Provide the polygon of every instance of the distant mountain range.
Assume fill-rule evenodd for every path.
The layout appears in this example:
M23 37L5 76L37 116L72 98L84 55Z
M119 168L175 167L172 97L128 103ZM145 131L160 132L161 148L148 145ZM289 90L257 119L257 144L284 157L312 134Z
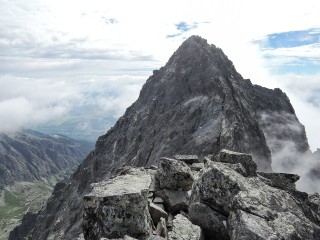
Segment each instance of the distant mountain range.
M25 130L19 132L8 134L0 134L0 190L3 190L5 186L8 186L21 181L28 181L43 180L51 175L55 175L77 167L88 153L94 148L94 144L90 142L75 140L63 135L48 135L30 130Z

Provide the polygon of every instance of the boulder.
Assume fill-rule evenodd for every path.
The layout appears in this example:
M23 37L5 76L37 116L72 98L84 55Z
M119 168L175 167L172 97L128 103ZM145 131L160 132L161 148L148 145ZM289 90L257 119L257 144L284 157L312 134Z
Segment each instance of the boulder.
M168 215L167 212L164 211L161 207L156 205L157 204L151 203L150 203L149 207L149 211L154 224L157 225L157 224L160 220L160 218L163 218L167 220L168 219Z
M317 193L313 193L309 195L308 194L308 199L310 206L311 204L314 210L317 214L318 215L320 216L320 195Z
M243 189L247 185L247 181L245 177L240 174L236 172L231 168L220 162L213 162L210 164L210 168L205 170L202 175L195 183L192 190L190 202L202 202L207 204L211 208L227 216L231 209L233 199L235 195Z
M239 239L253 239L262 240L266 239L271 240L277 240L278 238L276 234L274 233L274 229L270 226L266 220L262 218L252 214L239 210L235 212L231 212L228 223L229 227L229 233L232 240Z
M227 229L226 223L227 221L227 217L222 215L219 213L213 210L209 207L206 205L202 203L197 202L192 204L189 207L189 220L194 224L200 226L204 233L206 239L217 240L230 240L229 235Z
M160 218L160 220L157 225L156 231L156 235L157 235L166 239L168 238L168 232L166 224L166 220L164 218Z
M278 217L279 213L283 213L288 212L294 213L297 217L306 218L308 221L305 209L301 208L301 203L298 199L288 192L283 190L271 187L267 185L258 178L247 178L247 184L245 185L245 189L237 194L233 199L233 209L239 209L261 217L267 220L274 220ZM310 219L310 221L315 221L314 219Z
M195 163L199 163L199 159L197 155L175 155L174 158L181 161L185 162L185 163L190 165Z
M319 193L313 193L308 195L308 199L309 201L314 203L320 206L320 197Z
M177 214L173 220L173 227L172 232L169 232L169 240L202 240L203 238L202 234L201 229L200 227L193 224L184 216L180 214Z
M202 171L200 170L204 169L204 163L193 163L190 167L191 170L194 171Z
M231 212L229 218L228 222L229 228L229 233L232 240L241 239L268 239L272 240L283 239L313 239L315 240L320 239L320 228L307 220L302 218L297 217L296 215L290 212L284 213L283 212L279 213L277 218L273 221L269 221L264 218L258 216L241 210L236 210L235 212Z
M160 165L156 175L158 180L160 189L166 188L167 189L176 190L180 189L188 191L192 188L193 181L194 181L192 173L190 169L187 165L187 164L181 161L176 160L167 158L161 158Z
M93 189L89 194L84 196L83 230L85 239L116 238L122 238L126 235L147 239L149 235L151 222L148 207L148 198L149 188L151 181L151 177L149 173L142 169L133 169L126 173L128 174L118 176L114 178L93 185Z
M244 168L242 164L238 163L234 164L226 163L223 164L226 166L227 166L243 176L247 177L245 176L247 176L247 172L245 168Z
M164 189L159 191L155 192L155 195L163 199L165 208L169 213L176 214L180 212L181 210L183 211L187 211L189 205L190 193L191 192L185 191L175 191L167 189Z
M127 235L126 235L122 238L113 239L107 238L100 238L100 240L138 240L135 238L133 238Z
M295 190L296 190L295 182L299 180L300 178L301 177L295 174L281 173L270 173L258 172L258 176L264 177L260 179L270 186L285 190L290 190L288 191ZM267 180L267 181L265 180L266 178Z
M148 240L165 240L167 239L160 236L156 235L152 235Z
M252 159L251 155L242 153L235 152L228 150L225 149L221 150L219 154L219 158L216 160L225 163L235 164L239 163L243 166L246 171L246 175L249 176L256 176L257 166L255 162Z

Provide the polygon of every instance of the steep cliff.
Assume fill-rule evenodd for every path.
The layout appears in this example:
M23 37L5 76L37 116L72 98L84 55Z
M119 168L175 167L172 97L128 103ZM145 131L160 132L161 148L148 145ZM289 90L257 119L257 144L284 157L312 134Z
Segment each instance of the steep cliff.
M273 90L254 85L249 80L245 80L236 70L232 63L221 50L200 37L192 36L184 42L172 56L165 66L155 71L142 88L138 100L129 107L125 113L109 131L98 139L95 149L84 161L73 175L70 182L62 191L54 192L46 207L37 216L37 220L29 226L22 225L20 229L30 229L19 233L18 227L9 239L17 239L28 236L32 239L75 239L82 232L82 198L90 189L90 184L104 180L116 175L118 169L123 166L149 166L157 163L159 158L176 154L195 154L202 156L209 154L217 155L224 148L240 152L251 154L257 165L259 171L271 171L271 157L277 149L270 149L264 132L271 123L264 120L270 115L272 120L276 122L277 116L290 116L281 120L284 124L289 120L299 126L298 130L284 135L279 132L268 132L268 136L276 139L280 138L294 143L301 153L309 150L304 128L299 122L287 96L279 89Z

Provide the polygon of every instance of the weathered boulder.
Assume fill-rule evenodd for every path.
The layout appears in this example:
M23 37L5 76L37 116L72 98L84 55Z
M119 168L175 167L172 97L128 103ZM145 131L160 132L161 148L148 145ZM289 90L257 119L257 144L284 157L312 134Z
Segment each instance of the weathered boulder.
M149 211L154 224L157 225L157 224L160 220L162 218L166 219L167 221L168 217L168 213L163 210L165 209L163 209L159 206L153 203L150 203L149 206Z
M210 164L210 168L205 170L202 175L195 183L192 190L190 202L202 202L206 204L211 208L227 216L231 209L233 197L244 188L247 182L246 178L223 163L219 162L213 162Z
M189 205L190 193L191 192L185 191L177 191L166 189L165 189L155 192L155 195L163 199L165 208L169 213L176 214L180 212L181 211L187 211Z
M228 150L224 149L220 151L219 156L217 159L219 161L225 163L235 164L240 163L245 169L248 177L249 176L256 176L257 166L257 165L253 160L251 155L242 153L235 152Z
M168 232L166 224L166 220L164 218L160 218L160 220L157 225L156 231L156 235L157 235L166 239L168 238Z
M192 173L190 169L187 165L186 163L173 159L165 158L161 158L160 165L158 170L156 176L158 180L160 188L162 189L164 188L174 190L180 189L188 191L192 188L193 181L194 181Z
M122 238L116 238L118 239L112 238L114 239L106 238L100 238L100 240L138 240L135 238L133 238L127 235L126 235Z
M206 205L202 203L197 202L192 204L189 207L189 220L194 224L200 226L204 233L206 239L215 240L226 240L230 239L228 234L226 222L227 222L227 217L222 215L219 213L213 210L209 207Z
M308 195L308 199L309 201L314 203L320 206L320 197L319 193L313 193Z
M242 164L238 163L234 164L226 163L224 163L224 165L232 169L243 176L247 177L245 176L247 176L247 172L245 168L244 168ZM210 165L209 166L210 168Z
M84 201L83 230L85 239L99 239L103 237L108 238L122 238L127 235L141 239L147 239L150 231L150 217L148 209L148 196L151 179L150 173L142 169L133 169L125 175L121 175L111 179L93 185L93 188L90 194L84 196Z
M192 219L205 229L207 227L199 215L209 216L209 211L201 211L200 205L204 209L206 207L199 204L204 202L207 206L228 218L228 230L231 239L320 239L320 217L317 211L316 198L314 202L310 201L311 197L306 194L295 190L292 184L297 177L295 175L277 174L266 174L267 178L250 174L246 177L234 168L234 164L230 163L215 162L211 162L198 180L194 183L191 198L191 205L189 208L190 219ZM208 217L212 221L217 220L216 215ZM283 183L272 183L272 181L279 181L283 178ZM213 231L216 229L208 227L209 230Z
M204 163L193 163L190 167L191 170L196 171L202 171L200 170L204 169Z
M181 161L185 162L185 163L190 165L195 163L199 163L199 159L197 155L175 155L174 158Z
M276 234L274 233L274 229L268 224L266 220L262 218L252 214L239 210L234 213L233 211L230 215L228 224L229 228L229 232L231 239L250 239L265 240L263 239L277 240L278 238Z
M269 221L264 218L258 216L241 210L236 210L235 212L231 212L228 223L229 227L229 232L231 239L268 239L272 240L283 239L313 239L315 240L320 239L320 228L306 219L300 218L294 214L290 212L283 212L279 213L277 218L273 221Z
M313 211L304 204L302 208L301 201L294 196L288 192L283 190L268 186L257 178L247 178L247 184L245 185L246 189L238 193L233 199L233 209L240 209L261 217L267 220L273 220L277 219L280 213L285 213L290 212L303 219L320 224L320 221L312 217L312 214L308 214Z
M173 220L173 227L172 232L169 232L169 240L202 240L203 238L202 232L200 227L193 224L184 216L180 214L177 214Z
M308 197L309 204L312 205L312 206L314 210L317 214L318 215L320 216L320 197L319 193L312 193L314 194L310 194Z
M165 240L167 239L160 236L156 235L152 235L148 240Z
M295 190L296 190L295 182L299 180L300 178L301 177L295 174L281 173L270 173L258 172L258 176L264 177L260 179L270 186L285 190L290 190L288 191Z

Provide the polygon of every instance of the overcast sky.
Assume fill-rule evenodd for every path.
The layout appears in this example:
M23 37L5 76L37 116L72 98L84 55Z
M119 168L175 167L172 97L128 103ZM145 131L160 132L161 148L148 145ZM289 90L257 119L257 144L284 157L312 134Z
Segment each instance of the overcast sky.
M223 50L244 78L250 78L252 82L270 88L279 87L287 93L301 122L305 125L310 144L313 150L320 146L320 59L320 0L303 0L279 1L271 0L237 0L157 1L148 0L144 1L74 0L27 0L0 0L0 131L7 131L30 126L34 123L43 123L63 117L71 113L73 109L83 106L95 106L94 110L117 117L121 116L126 108L137 98L140 88L152 71L164 65L170 56L187 37L195 34L203 37Z

